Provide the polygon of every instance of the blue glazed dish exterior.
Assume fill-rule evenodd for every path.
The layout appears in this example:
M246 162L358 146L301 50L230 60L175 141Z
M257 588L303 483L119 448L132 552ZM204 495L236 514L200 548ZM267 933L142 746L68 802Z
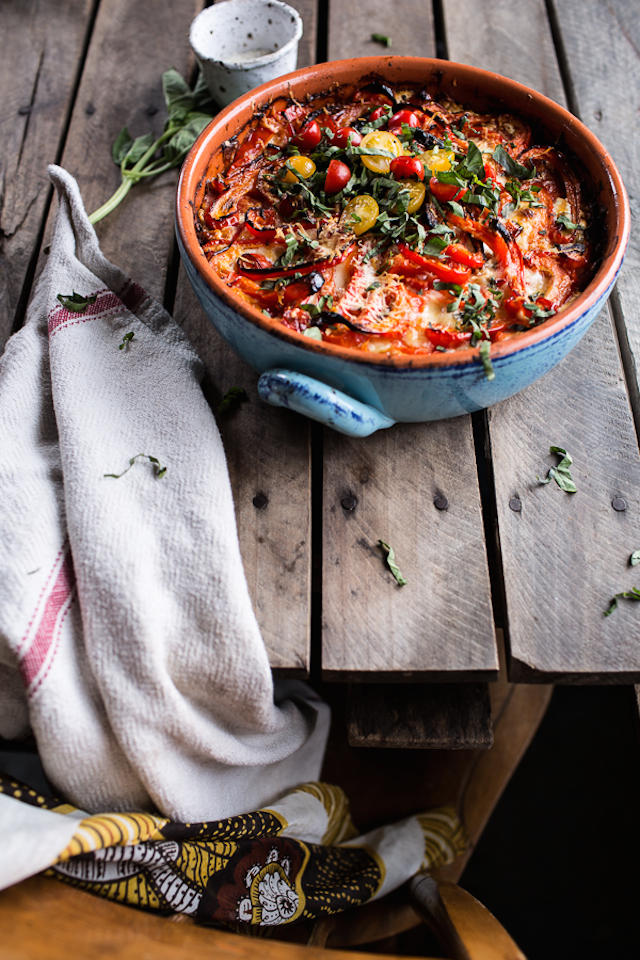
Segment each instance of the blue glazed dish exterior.
M228 304L207 284L188 257L178 233L178 241L183 263L195 292L207 316L231 347L260 374L277 367L304 374L345 393L398 422L419 422L451 418L486 408L519 392L548 372L574 348L593 322L608 298L615 282L615 277L600 298L574 321L545 338L502 356L491 356L496 378L488 381L480 359L471 364L440 365L436 367L399 367L370 363L364 364L325 352L317 353L291 342L250 322Z

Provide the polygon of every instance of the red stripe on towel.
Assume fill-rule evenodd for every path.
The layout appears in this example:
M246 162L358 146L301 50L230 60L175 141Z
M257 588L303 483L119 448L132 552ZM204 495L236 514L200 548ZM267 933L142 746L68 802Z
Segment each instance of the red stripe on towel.
M57 642L62 624L75 595L75 574L70 551L68 547L50 591L41 610L39 623L37 624L33 640L19 664L22 678L27 690L39 674L47 659L51 660L55 651L54 646Z

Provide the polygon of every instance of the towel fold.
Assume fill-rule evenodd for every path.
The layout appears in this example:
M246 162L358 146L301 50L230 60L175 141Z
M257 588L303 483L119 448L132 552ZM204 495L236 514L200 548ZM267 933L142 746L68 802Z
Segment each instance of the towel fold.
M318 778L328 727L328 708L303 684L290 681L274 687L267 655L252 608L242 567L225 456L215 421L200 390L201 364L187 338L163 308L103 257L74 180L58 167L49 168L60 200L48 262L38 285L24 328L10 339L0 363L0 709L0 735L11 738L33 729L46 774L56 790L85 811L155 810L180 822L217 820L263 807L298 783Z

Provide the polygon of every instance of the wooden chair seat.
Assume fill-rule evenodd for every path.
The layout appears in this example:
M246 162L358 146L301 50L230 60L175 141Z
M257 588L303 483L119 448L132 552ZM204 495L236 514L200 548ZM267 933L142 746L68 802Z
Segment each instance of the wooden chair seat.
M489 750L453 750L443 751L356 749L348 746L342 696L333 703L335 719L324 774L326 780L340 783L350 798L355 822L361 830L445 803L454 801L472 839L464 857L434 872L434 878L418 878L381 900L318 922L314 928L283 928L284 937L304 937L306 944L243 936L198 926L180 917L166 919L113 903L45 878L36 876L0 893L0 924L3 960L92 960L103 955L113 960L177 960L213 956L218 960L319 960L327 947L335 958L355 957L352 949L397 935L426 920L454 960L521 960L525 957L491 913L456 885L493 809L532 738L548 706L552 690L549 686L510 686L503 672L498 682L490 685L495 743ZM374 954L357 953L361 959Z

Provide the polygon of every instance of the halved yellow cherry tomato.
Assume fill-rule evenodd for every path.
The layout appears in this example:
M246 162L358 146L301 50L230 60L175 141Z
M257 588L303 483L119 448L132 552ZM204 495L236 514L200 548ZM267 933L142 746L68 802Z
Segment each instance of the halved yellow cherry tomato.
M419 159L428 167L432 174L444 171L451 169L455 159L453 151L436 147L432 150L427 151L419 155Z
M424 201L426 192L425 184L421 181L408 179L404 179L399 181L402 190L407 190L410 196L407 208L407 213L412 214L418 210Z
M390 169L390 164L392 159L403 154L403 146L399 139L394 135L386 131L374 130L364 136L359 146L372 150L381 149L392 153L393 157L380 156L370 155L372 156L362 155L360 158L366 167L376 173L388 173Z
M369 195L359 195L352 199L346 206L343 213L346 226L352 228L355 234L359 236L371 228L375 223L379 213L379 206L375 199Z
M288 161L288 166L295 170L295 174L290 170L287 169L283 180L288 183L295 183L302 179L307 179L315 173L316 169L316 165L312 159L301 155L291 157Z

